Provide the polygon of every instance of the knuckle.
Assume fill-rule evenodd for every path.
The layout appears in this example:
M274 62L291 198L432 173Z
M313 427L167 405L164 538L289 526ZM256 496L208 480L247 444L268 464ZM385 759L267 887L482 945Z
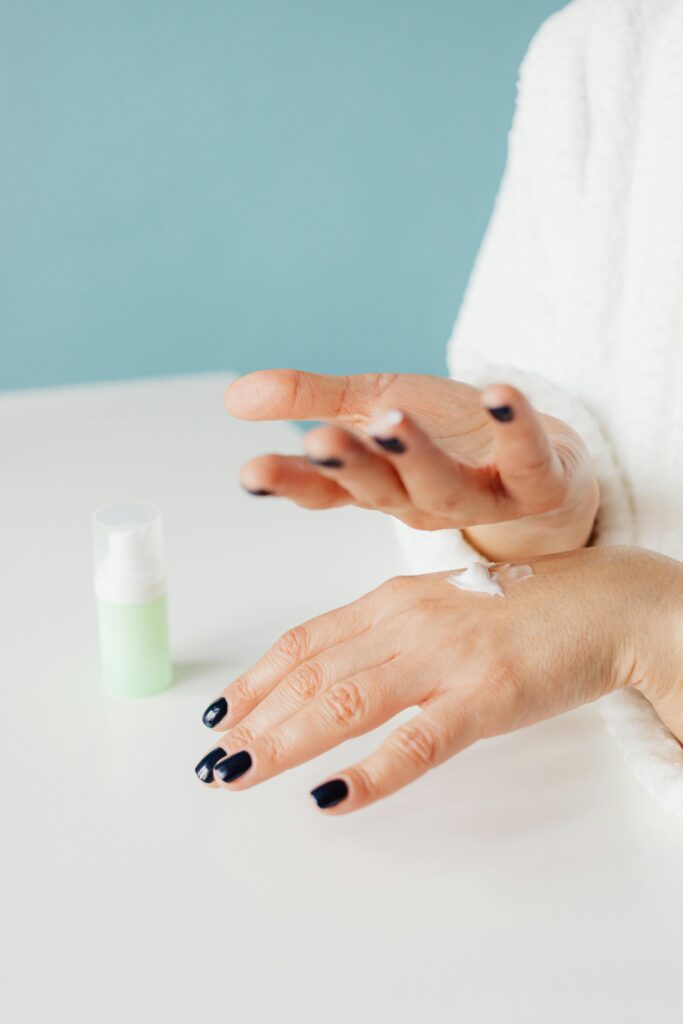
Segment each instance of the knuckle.
M555 444L554 448L562 474L565 480L575 480L581 473L586 464L590 462L590 455L582 439L577 436Z
M373 397L375 400L384 396L384 394L394 386L399 376L399 373L377 373L371 375L371 389Z
M334 415L338 416L346 412L347 410L349 396L352 388L352 380L346 375L341 378L338 401Z
M469 704L463 703L450 710L448 734L459 735L475 732L478 738L487 738L529 723L529 700L523 673L519 671L514 652L507 654L497 654L486 662L475 698Z
M418 613L421 617L425 616L430 617L434 614L435 610L439 608L441 604L441 600L429 592L417 593L414 599L413 610Z
M517 480L522 481L531 480L548 475L552 469L553 461L552 453L550 451L532 456L523 464L508 472L508 476Z
M399 753L413 765L420 770L428 770L436 764L438 745L436 738L431 732L422 726L409 725L396 732L393 742Z
M514 685L515 673L513 659L502 655L497 655L489 671L489 685L492 690L498 694L509 689Z
M245 723L238 726L229 733L229 737L230 747L235 750L250 746L254 741L256 737L256 732L251 726Z
M298 626L285 632L276 643L273 649L274 656L279 663L283 661L287 664L296 663L304 657L308 646L308 641L306 629L302 626Z
M279 764L284 760L286 752L284 741L281 735L276 732L263 735L259 743L259 753L268 762L273 765Z
M312 399L312 389L309 376L306 372L298 370L286 370L280 372L278 382L282 397L292 412L296 413Z
M530 456L526 464L526 470L533 474L540 474L549 471L553 466L556 456L550 446L546 446L543 451L537 452Z
M375 801L380 795L380 786L378 780L371 770L363 765L358 765L350 771L353 778L353 787L356 794L362 803Z
M351 724L363 717L366 707L366 700L359 686L351 680L337 685L325 695L325 704L335 722L341 725Z
M229 703L237 702L249 705L254 703L256 699L256 694L253 685L247 676L242 676L234 682L229 695Z
M500 716L501 712L505 712L515 720L524 711L527 701L522 680L515 666L513 659L499 656L489 671L487 683L488 697L497 712L496 719Z
M405 592L410 584L411 577L407 576L395 576L385 581L378 589L386 595L393 596L397 596Z
M304 701L309 701L323 689L324 685L324 673L322 667L316 662L311 661L304 664L292 675L290 682L290 686L294 695Z

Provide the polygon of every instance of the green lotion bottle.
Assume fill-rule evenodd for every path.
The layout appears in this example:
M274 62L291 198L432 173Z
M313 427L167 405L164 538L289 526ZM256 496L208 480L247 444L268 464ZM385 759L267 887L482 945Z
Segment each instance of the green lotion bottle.
M94 515L95 581L103 683L107 691L115 696L132 697L146 696L165 690L171 684L172 674L168 628L165 565L160 511L156 506L144 503L124 503L100 508Z

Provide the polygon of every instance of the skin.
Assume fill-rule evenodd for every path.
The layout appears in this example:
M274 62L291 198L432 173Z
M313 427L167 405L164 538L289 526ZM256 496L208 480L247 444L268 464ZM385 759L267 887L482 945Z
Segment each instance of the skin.
M267 454L244 465L240 479L246 490L284 497L307 509L326 509L348 504L380 510L422 530L463 529L471 543L492 561L523 559L585 546L590 537L599 501L599 491L586 446L576 432L557 419L535 412L522 393L507 384L495 385L483 391L449 379L419 375L375 374L341 377L317 375L294 370L268 370L248 374L229 387L225 402L230 414L243 419L325 420L328 424L308 432L304 442L307 458ZM401 414L399 423L390 427L374 421L389 409ZM488 410L509 405L513 419L499 423ZM399 440L402 451L386 451L372 435Z
M595 548L535 559L532 578L505 585L506 597L467 593L445 582L449 573L395 578L351 604L288 631L250 670L222 691L230 709L212 748L221 746L229 756L246 749L252 757L252 767L236 781L219 784L228 790L246 790L349 739L374 729L405 708L415 707L418 714L393 732L368 758L331 776L346 781L349 796L325 814L346 814L390 795L476 741L531 725L630 684L640 689L679 739L683 734L683 710L679 683L683 658L683 564L634 548Z

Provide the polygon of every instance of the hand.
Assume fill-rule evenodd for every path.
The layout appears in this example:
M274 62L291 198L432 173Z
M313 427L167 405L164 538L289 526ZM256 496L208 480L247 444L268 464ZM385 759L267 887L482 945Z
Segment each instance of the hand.
M287 633L247 673L229 685L204 714L205 723L229 728L195 769L203 782L244 790L382 724L402 710L416 705L420 713L398 728L370 757L342 771L312 792L320 807L341 813L356 810L394 792L479 739L511 731L595 699L629 683L641 689L672 728L683 730L681 707L683 565L635 548L597 548L557 555L534 562L532 578L504 584L506 597L465 592L447 582L448 573L393 579L354 603L315 619Z
M246 464L241 475L242 485L253 494L283 496L310 510L350 505L383 511L421 530L465 529L469 541L491 560L519 559L585 546L590 536L598 504L598 488L585 444L570 427L552 417L536 414L521 392L507 385L496 385L482 391L452 380L428 376L371 374L347 377L324 376L289 370L252 372L229 387L225 403L232 414L245 419L327 420L329 425L312 430L305 438L306 458L277 455L262 456Z

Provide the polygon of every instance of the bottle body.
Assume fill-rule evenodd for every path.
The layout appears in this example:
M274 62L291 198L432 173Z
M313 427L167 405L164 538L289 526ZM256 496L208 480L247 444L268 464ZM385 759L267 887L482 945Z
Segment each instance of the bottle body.
M98 599L97 606L103 685L111 695L126 697L148 696L165 690L172 683L172 676L166 595L161 595L151 600L138 603L119 603Z
M164 554L160 511L149 503L129 502L100 508L94 515L95 587L103 682L107 691L117 696L130 697L146 696L163 691L172 683L172 672L168 624Z

